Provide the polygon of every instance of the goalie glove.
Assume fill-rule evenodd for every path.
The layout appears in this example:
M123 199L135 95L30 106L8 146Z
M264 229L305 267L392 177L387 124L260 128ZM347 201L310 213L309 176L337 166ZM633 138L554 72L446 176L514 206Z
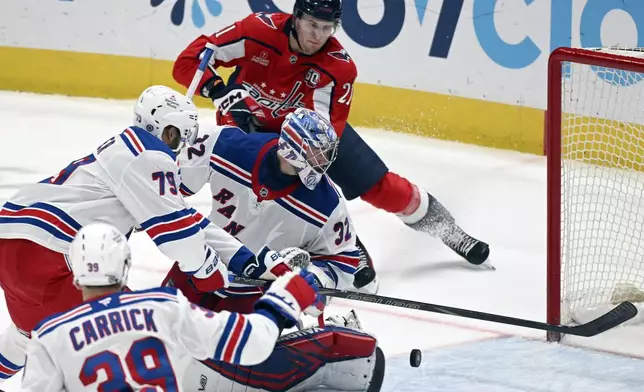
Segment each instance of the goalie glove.
M214 81L211 88L204 87L208 95L217 109L217 125L228 125L237 127L248 133L257 132L262 126L262 122L265 117L262 109L259 105L242 85L234 84L226 86L220 78Z
M297 269L294 271L290 271L275 280L265 294L256 302L254 306L256 310L265 310L272 314L281 328L290 328L296 325L300 317L302 311L319 302L318 288L314 281L313 275L304 270Z
M306 268L310 262L310 257L309 253L301 249L294 247L286 248L279 252L271 250L265 245L257 254L255 258L251 258L244 266L242 270L242 275L251 278L255 279L274 280L278 277L297 268Z
M208 245L205 245L205 263L189 278L192 284L199 292L213 292L229 286L228 272L227 268L221 260L217 252Z

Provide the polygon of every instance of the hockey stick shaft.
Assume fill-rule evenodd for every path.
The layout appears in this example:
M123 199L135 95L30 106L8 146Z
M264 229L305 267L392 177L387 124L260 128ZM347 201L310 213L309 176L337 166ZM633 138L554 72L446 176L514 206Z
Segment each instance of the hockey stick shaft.
M195 92L202 78L206 68L213 54L216 47L210 42L206 44L206 46L201 61L197 70L188 88L186 95L188 99L192 100Z
M623 302L607 313L587 323L575 326L554 325L546 323L471 310L440 305L390 297L371 294L351 292L333 289L321 288L318 293L327 296L372 303L449 315L528 328L560 333L587 337L594 336L621 324L637 315L637 309L631 302ZM268 286L270 282L263 280L235 277L232 282L257 286Z

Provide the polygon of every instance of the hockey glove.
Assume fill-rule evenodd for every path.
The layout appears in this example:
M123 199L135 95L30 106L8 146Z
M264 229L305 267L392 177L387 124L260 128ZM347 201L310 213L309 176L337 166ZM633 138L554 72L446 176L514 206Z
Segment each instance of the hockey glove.
M221 260L217 252L208 245L205 245L205 261L201 268L194 273L190 279L194 287L201 292L213 292L229 286L228 273L227 268Z
M273 282L267 292L256 302L254 306L256 310L266 310L276 317L279 326L286 328L290 328L296 325L300 317L302 310L309 308L310 306L319 301L318 289L314 282L314 277L305 270L301 270L297 270L286 273Z
M278 277L298 267L303 268L308 267L310 260L310 255L306 251L294 247L286 248L279 252L272 251L265 245L258 253L256 258L251 259L247 262L242 271L242 275L248 277L256 279L274 280Z
M324 266L320 267L311 263L307 269L307 270L313 277L315 285L319 288L330 288L334 289L337 288L337 283L331 276L324 271L329 268ZM323 313L326 306L329 304L330 298L323 295L318 295L318 301L308 308L304 310L304 313L313 317L317 317Z
M221 83L210 91L210 97L217 108L217 124L235 126L247 133L257 132L262 126L262 122L265 117L262 109L256 101L250 96L248 92L243 86L236 84L226 86Z

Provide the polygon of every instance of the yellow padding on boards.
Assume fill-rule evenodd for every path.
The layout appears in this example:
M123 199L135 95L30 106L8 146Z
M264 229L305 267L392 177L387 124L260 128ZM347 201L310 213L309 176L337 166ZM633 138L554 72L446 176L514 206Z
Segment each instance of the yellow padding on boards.
M640 171L644 171L644 124L637 124L614 120L581 116L567 115L562 120L562 155L568 159L584 162L589 164Z
M362 126L389 129L431 137L533 153L541 155L543 151L544 114L542 110L427 92L368 84L359 84L356 89L352 104L351 122Z
M350 119L351 125L387 129L443 139L541 154L543 150L543 111L536 109L407 89L389 87L378 85L358 83L355 88ZM8 47L0 46L0 89L80 96L125 99L136 98L143 89L154 84L163 84L181 90L185 89L174 82L171 75L172 61L113 55ZM196 100L198 106L211 107L211 102L200 98ZM222 75L227 77L231 72L222 71Z
M141 58L89 53L35 49L0 47L0 63L4 65L0 77L0 89L14 90L67 95L123 99L137 97L143 89L153 84L165 84L175 88L180 87L172 79L171 70L172 62Z

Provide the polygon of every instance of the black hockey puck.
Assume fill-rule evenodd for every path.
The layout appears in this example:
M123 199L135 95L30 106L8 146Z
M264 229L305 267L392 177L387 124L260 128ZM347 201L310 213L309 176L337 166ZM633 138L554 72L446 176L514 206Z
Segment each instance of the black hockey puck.
M410 360L410 366L415 367L419 367L422 361L422 354L420 350L418 349L412 349L410 353L409 362Z

